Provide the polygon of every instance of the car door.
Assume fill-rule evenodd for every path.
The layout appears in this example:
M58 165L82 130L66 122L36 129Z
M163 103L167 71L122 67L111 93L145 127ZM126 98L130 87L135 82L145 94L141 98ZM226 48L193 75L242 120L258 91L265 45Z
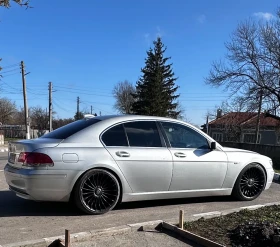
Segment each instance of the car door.
M171 153L170 152L165 145L164 139L155 121L132 121L118 124L110 128L103 134L101 138L107 150L115 160L126 178L134 193L141 192L168 191L171 182L173 165Z
M170 191L183 190L197 190L218 189L222 187L225 177L227 169L227 156L223 151L217 150L211 150L207 139L200 133L194 129L186 125L170 122L161 122L162 129L167 140L174 161L173 175L170 187Z

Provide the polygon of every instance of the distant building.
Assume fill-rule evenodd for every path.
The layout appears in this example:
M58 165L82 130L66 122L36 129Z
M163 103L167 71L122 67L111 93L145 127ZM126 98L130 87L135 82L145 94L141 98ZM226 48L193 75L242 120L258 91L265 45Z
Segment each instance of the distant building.
M208 134L214 139L219 142L232 142L251 143L255 143L255 134L257 123L257 118L258 114L249 112L232 112L224 115L220 113L216 116L220 116L208 123ZM260 128L258 142L260 144L276 145L280 145L280 117L271 114L265 113L260 113ZM203 131L207 132L207 123L201 127L203 127Z

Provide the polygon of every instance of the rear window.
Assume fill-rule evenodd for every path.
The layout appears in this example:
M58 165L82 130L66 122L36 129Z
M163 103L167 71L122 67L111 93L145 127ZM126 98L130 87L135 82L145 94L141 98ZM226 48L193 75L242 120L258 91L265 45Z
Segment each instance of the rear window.
M66 125L55 130L39 138L63 139L65 139L78 132L102 120L94 119L82 119Z

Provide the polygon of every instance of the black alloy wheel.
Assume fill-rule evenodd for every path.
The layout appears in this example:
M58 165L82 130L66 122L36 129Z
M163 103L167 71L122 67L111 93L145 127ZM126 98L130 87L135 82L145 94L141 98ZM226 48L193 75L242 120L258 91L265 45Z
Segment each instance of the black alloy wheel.
M238 177L233 190L233 194L236 198L240 200L244 200L248 201L256 199L262 192L265 188L266 182L266 177L264 169L258 164L256 164L252 163L243 169Z
M75 201L77 206L82 210L88 214L103 214L111 210L115 207L118 202L120 195L120 188L119 183L115 176L109 172L105 170L98 169L94 169L89 171L84 174L80 180L79 180L75 189Z

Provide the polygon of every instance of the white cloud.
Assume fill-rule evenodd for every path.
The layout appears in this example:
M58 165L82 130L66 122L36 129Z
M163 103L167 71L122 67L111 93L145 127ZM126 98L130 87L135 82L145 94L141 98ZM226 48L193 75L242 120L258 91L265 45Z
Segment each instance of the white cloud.
M163 35L163 33L161 29L159 28L161 27L157 27L156 38L158 37L162 37Z
M166 34L165 33L160 27L156 27L156 31L151 33L145 33L143 36L145 43L148 43L146 44L151 45L153 41L157 39L157 37L162 37Z
M144 39L147 44L150 44L150 33L145 33L144 35Z
M272 14L268 12L257 12L253 14L254 16L261 19L265 19L265 20L269 21L275 18L276 17Z
M197 21L201 24L203 24L206 20L206 16L203 14L202 14L198 16Z

